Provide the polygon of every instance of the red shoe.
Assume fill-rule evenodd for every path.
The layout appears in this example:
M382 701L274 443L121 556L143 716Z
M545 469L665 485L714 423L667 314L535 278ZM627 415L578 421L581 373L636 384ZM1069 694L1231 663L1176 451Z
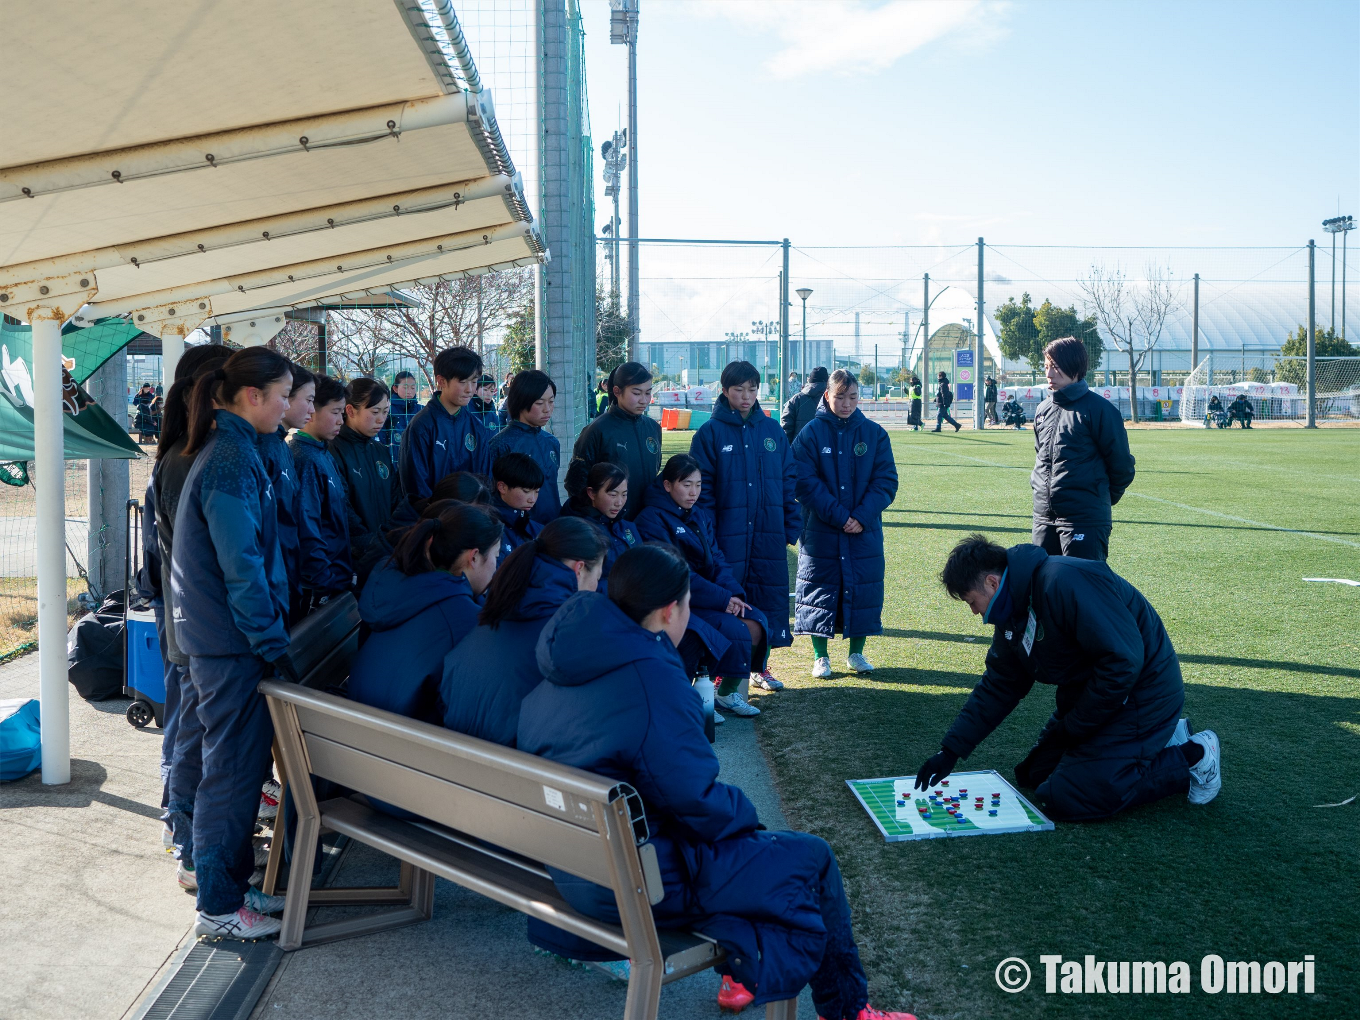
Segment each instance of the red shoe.
M867 1004L856 1016L856 1020L916 1020L915 1016L909 1013L880 1011ZM826 1020L819 1016L818 1020Z
M739 1013L754 1000L754 994L748 990L740 983L735 981L729 976L723 976L717 999L720 1010Z

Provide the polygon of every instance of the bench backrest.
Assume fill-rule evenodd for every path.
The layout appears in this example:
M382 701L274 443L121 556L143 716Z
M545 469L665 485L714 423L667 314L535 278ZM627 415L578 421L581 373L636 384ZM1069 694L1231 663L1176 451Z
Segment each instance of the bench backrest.
M542 758L297 685L267 681L259 688L267 696L285 754L298 754L310 773L505 849L632 896L642 892L636 845L641 812L627 804L637 797L628 786Z
M298 623L290 632L289 656L303 686L321 689L341 682L349 676L350 665L357 651L360 621L356 597L347 592L334 598Z

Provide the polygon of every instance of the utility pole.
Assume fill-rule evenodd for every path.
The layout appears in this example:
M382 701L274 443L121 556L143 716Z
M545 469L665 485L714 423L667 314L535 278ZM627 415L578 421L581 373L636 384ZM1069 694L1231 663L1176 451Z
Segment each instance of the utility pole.
M628 92L629 114L628 133L629 157L627 166L629 181L629 277L628 316L632 331L629 358L636 361L640 332L639 256L637 122L637 39L639 15L639 0L611 0L610 43L628 46Z
M924 284L923 307L923 333L922 356L922 369L921 376L927 389L932 385L930 378L929 347L930 336L929 327L929 309L930 305L929 284L930 280L928 272L923 277Z
M781 349L787 348L789 339L789 292L790 242L786 236L782 241L782 270L780 280L780 293L779 297L780 311L780 337ZM781 407L784 396L783 389L786 384L781 371L780 390Z
M1306 376L1307 393L1306 412L1306 428L1316 428L1315 325L1315 242L1311 238L1308 243L1308 316ZM1343 272L1343 296L1344 294L1344 270ZM1344 322L1344 299L1343 301L1343 324Z
M979 237L977 243L977 326L974 374L974 397L973 404L975 429L981 430L985 427L982 395L984 343L983 339L985 307L984 294L984 239Z
M621 300L621 272L619 238L621 229L620 208L621 177L629 162L626 149L628 132L625 128L622 132L615 131L612 138L602 143L601 152L604 167L605 195L613 200L613 212L609 227L608 255L611 265L611 301L617 310Z
M1197 272L1193 278L1192 336L1190 367L1192 373L1198 364L1199 322L1199 292L1200 276Z

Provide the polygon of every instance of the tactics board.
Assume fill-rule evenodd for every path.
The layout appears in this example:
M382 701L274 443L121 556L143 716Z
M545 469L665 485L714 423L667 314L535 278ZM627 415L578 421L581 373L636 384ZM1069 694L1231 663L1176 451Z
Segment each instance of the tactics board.
M969 772L956 772L924 792L914 789L915 777L905 777L847 780L847 784L888 842L955 836L1054 830L1054 825L994 770Z

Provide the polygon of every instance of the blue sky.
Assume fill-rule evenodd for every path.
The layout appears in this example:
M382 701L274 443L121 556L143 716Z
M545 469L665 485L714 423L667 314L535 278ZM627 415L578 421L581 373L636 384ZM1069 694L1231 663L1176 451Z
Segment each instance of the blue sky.
M1157 245L1294 245L1325 237L1319 221L1338 212L1360 214L1360 5L1355 2L1232 3L922 2L907 3L642 0L639 58L641 224L644 237L791 238L800 245L966 243L982 234L993 244ZM584 0L592 128L597 146L626 114L626 48L608 45L608 0ZM596 183L600 225L606 221L602 184Z

